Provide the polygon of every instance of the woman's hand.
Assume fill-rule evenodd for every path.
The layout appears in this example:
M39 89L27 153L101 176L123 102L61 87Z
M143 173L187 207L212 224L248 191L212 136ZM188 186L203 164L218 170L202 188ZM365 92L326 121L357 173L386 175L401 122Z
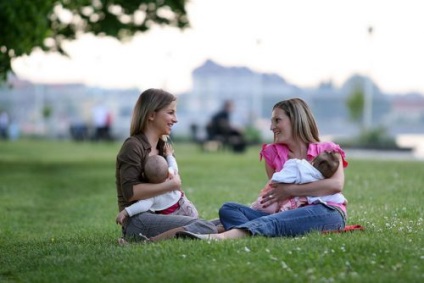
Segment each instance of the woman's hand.
M169 181L173 183L172 187L173 189L171 190L181 190L182 184L182 182L179 174L169 174L168 182Z
M281 202L290 198L293 197L291 193L291 187L295 185L292 184L276 183L271 183L269 184L270 188L262 197L261 205L262 204L264 208L265 208L276 202Z

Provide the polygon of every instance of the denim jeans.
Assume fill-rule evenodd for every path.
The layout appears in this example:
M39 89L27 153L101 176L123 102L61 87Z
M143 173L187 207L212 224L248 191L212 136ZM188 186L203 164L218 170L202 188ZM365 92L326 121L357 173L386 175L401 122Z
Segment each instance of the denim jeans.
M345 217L335 208L321 203L297 208L295 209L272 214L256 210L241 204L230 202L224 204L219 211L220 220L226 230L236 228L249 231L253 235L260 235L268 237L291 237L303 235L309 232L316 231L320 231L339 230L345 228Z

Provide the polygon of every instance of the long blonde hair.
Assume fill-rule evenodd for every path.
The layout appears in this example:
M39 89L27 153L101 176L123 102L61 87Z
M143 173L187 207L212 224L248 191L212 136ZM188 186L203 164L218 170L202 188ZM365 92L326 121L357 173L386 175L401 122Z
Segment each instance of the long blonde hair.
M130 130L130 136L133 136L142 133L145 129L147 123L147 119L149 115L153 112L159 111L167 106L174 101L176 101L176 97L172 94L160 89L150 88L141 93L135 105L133 110L131 123Z
M299 140L307 144L320 141L318 128L314 117L308 105L302 99L298 98L287 99L289 100L280 101L274 105L273 110L278 108L284 111L286 115L290 118L293 138L296 140Z

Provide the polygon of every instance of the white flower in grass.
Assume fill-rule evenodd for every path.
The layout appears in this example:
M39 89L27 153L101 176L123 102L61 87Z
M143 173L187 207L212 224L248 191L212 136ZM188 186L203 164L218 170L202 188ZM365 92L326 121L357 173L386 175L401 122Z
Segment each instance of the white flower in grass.
M392 270L396 271L402 268L402 264L400 263L395 264L397 265L392 266Z
M306 274L310 275L314 273L315 269L313 268L309 268L306 270Z
M246 252L250 252L250 249L248 247L244 247L244 249Z
M356 272L352 272L349 274L353 277L357 277L360 275Z
M281 261L281 264L282 268L288 270L286 271L291 271L290 267L283 261Z
M273 256L270 256L270 258L272 261L276 261L279 259Z
M186 255L184 254L181 255L182 258L186 258Z

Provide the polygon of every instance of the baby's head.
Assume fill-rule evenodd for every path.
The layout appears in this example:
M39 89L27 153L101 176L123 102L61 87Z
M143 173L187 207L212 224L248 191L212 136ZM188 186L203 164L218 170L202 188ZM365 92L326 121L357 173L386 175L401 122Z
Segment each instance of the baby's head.
M161 183L165 181L168 177L169 176L168 165L166 160L163 156L157 155L152 155L147 158L144 171L145 176L150 183Z
M325 178L329 178L330 177L336 172L339 165L339 159L335 151L325 151L323 152L322 152L317 156L313 159L312 164L318 171L320 171Z

